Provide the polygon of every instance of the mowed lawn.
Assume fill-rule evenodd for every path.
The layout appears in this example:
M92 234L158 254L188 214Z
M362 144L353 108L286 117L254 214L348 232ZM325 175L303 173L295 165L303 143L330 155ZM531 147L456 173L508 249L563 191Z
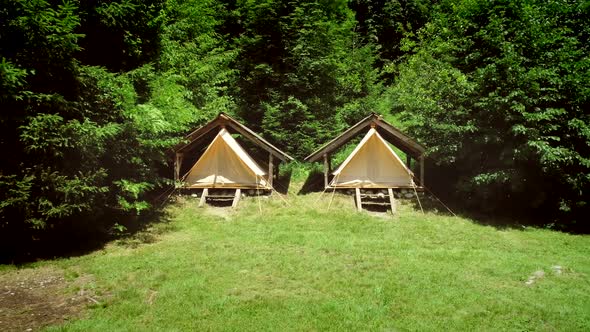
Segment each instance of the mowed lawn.
M81 257L36 263L35 268L51 266L60 269L71 279L86 278L98 304L92 305L82 316L61 326L49 327L50 331L186 331L229 330L233 331L288 330L307 331L346 330L395 331L494 330L581 331L590 329L590 237L530 228L505 229L483 226L466 219L417 211L408 203L402 204L396 217L355 212L351 197L337 195L328 211L329 194L316 203L319 194L290 195L288 207L278 198L264 199L246 198L236 211L210 207L198 209L196 199L186 197L167 209L167 221L153 225L150 231L124 241L117 241L94 253Z

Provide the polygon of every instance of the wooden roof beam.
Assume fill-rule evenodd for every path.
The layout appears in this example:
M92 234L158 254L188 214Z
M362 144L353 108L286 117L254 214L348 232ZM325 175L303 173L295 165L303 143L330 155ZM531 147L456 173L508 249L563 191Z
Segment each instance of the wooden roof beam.
M339 136L335 138L305 158L305 161L314 162L320 160L324 154L330 154L341 146L345 144L353 138L363 130L368 125L374 120L372 119L366 118L354 126L349 128L343 133Z
M228 122L229 126L239 133L252 141L268 152L282 161L285 162L295 159L284 153L278 153L280 150L268 142L263 140L263 139L248 128L243 126L236 122Z
M177 152L181 153L187 150L191 150L195 144L201 141L201 139L207 135L213 130L221 126L229 126L237 132L253 142L261 148L281 160L286 162L294 159L271 144L245 126L239 123L238 121L223 113L220 113L217 118L213 120L201 127L195 130L186 136L188 142L179 144L174 150Z
M305 158L306 161L312 162L319 161L324 154L330 154L348 142L362 131L366 130L370 126L376 126L377 130L385 134L385 138L405 153L408 154L417 159L425 152L425 149L420 145L391 125L383 120L381 116L375 113L373 113L348 129L343 133L326 144Z

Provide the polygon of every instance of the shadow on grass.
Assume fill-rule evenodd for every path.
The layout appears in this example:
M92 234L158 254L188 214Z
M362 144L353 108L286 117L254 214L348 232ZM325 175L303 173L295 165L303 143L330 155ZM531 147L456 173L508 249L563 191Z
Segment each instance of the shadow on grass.
M425 213L430 213L443 216L456 216L461 218L470 220L475 223L480 225L493 227L499 230L524 230L528 227L547 229L545 225L539 225L533 217L521 215L508 216L506 210L501 213L486 213L465 208L463 202L458 201L447 198L440 198L429 192L419 193L419 200L414 196L411 200L413 208L417 210L423 209Z
M274 189L278 192L283 195L287 195L288 193L288 189L291 183L292 170L287 170L289 171L281 172L275 180L273 184Z
M375 213L379 214L392 216L391 210L391 206L386 201L382 200L382 204L363 204L362 208L370 213ZM351 197L352 200L354 200L354 197ZM355 209L356 207L356 201L355 203Z
M120 240L122 244L137 245L156 241L155 235L173 230L172 226L158 227L155 233L152 226L166 224L171 220L164 209L156 209L149 213L139 216L124 216L114 210L93 222L66 221L57 226L42 232L14 235L3 234L0 238L0 264L9 264L22 265L36 261L83 256L102 249L109 243Z
M309 193L318 192L322 192L324 189L324 176L322 172L318 170L313 170L315 171L310 172L305 182L300 190L297 194L300 195L304 195Z

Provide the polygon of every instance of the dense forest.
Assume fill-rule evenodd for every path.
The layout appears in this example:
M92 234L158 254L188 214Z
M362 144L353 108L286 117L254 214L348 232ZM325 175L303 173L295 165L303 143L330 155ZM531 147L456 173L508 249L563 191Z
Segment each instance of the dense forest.
M479 1L475 0L259 0L104 0L82 1L58 0L0 0L0 136L0 242L13 243L66 227L92 228L151 210L156 194L171 184L170 149L191 129L223 111L239 118L274 144L299 159L371 112L384 114L428 149L428 173L431 189L467 210L492 215L524 218L542 226L579 230L588 227L590 175L590 2L570 0Z

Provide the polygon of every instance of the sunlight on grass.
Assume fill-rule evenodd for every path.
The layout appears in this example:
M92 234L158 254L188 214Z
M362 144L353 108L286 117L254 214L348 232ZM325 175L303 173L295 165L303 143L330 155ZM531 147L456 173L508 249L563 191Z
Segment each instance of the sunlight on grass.
M102 250L86 256L50 262L75 275L93 275L96 289L102 296L102 303L91 308L86 317L49 330L54 331L153 330L501 330L584 330L590 327L590 263L587 257L590 240L587 236L577 236L536 229L498 229L477 224L465 219L415 211L409 202L402 204L396 216L355 212L352 197L336 194L331 209L327 208L331 193L326 193L318 202L319 192L307 195L289 195L289 206L275 196L269 199L250 197L243 200L237 210L212 207L197 208L197 199L182 198L167 209L169 221L154 225L150 232L156 240L131 247L124 241L112 243ZM534 271L544 271L544 275L529 286L525 284ZM563 269L556 273L553 266L559 266Z

